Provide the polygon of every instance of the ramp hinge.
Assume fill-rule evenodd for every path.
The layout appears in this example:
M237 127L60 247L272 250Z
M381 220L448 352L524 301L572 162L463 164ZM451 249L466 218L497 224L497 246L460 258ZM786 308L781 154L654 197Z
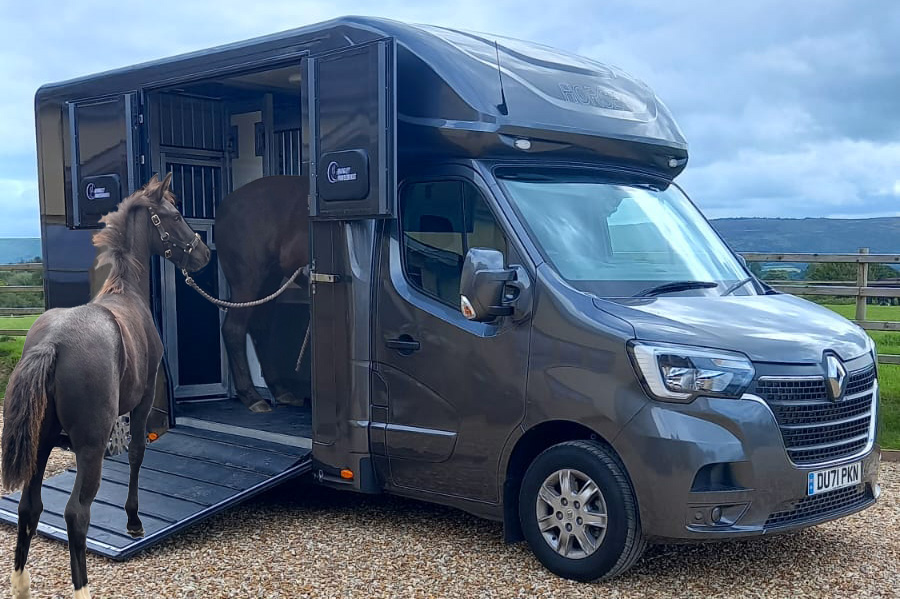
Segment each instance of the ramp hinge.
M310 281L318 283L336 283L340 281L340 275L334 274L319 273L315 272L310 272Z
M145 155L141 154L139 158L139 163L142 165L146 164L145 163Z
M137 117L138 124L143 124L144 122L144 115L142 114L138 114Z

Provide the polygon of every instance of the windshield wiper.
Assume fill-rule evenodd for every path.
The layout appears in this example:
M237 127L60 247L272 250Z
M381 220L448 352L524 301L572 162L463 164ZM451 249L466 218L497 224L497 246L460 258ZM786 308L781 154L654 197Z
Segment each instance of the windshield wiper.
M659 295L665 293L696 289L713 288L718 286L718 283L707 281L675 281L662 284L642 291L632 297L646 297Z
M745 285L750 282L754 280L754 276L750 276L737 282L733 284L724 291L721 295L724 296L730 295L732 293Z

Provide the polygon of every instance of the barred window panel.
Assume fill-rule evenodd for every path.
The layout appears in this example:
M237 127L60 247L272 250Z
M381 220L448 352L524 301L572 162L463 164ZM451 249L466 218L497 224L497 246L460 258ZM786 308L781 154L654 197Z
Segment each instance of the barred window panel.
M301 162L300 147L301 141L300 128L296 129L287 129L275 132L275 153L277 174L282 175L301 175Z

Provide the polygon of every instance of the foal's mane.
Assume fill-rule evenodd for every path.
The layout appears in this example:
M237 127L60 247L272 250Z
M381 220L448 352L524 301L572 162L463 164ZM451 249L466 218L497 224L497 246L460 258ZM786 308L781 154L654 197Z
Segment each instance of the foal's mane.
M163 201L168 201L175 205L175 198L169 188L170 175L162 182L155 175L145 186L128 197L118 205L116 210L105 215L100 220L106 226L94 235L92 241L97 248L106 248L100 254L97 266L110 265L110 272L93 302L106 296L125 295L125 281L136 281L141 274L142 265L133 251L132 239L136 232L129 230L130 218L135 211L157 206ZM112 314L122 338L123 350L121 366L123 374L129 371L129 365L138 358L138 346L131 328L139 321L139 313L136 309L136 303L129 301L104 302L104 306ZM135 376L137 371L131 369L131 375Z
M105 215L99 220L106 226L94 235L92 241L94 246L105 249L99 257L98 266L110 265L110 272L97 296L124 293L124 280L134 280L139 273L142 266L132 251L130 236L134 234L128 227L130 215L134 210L151 207L160 203L164 199L175 205L175 198L168 186L168 179L163 183L155 175L145 186L119 203L116 210Z

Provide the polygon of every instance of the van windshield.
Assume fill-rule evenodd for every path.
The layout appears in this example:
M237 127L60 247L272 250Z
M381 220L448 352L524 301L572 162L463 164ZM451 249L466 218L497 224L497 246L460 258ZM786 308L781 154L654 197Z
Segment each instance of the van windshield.
M615 178L599 173L586 175L584 171L562 170L531 171L498 169L496 175L546 259L563 278L578 289L603 297L625 297L680 292L693 295L720 295L726 292L741 295L757 293L752 283L741 285L748 273L687 197L674 185L666 186L635 178Z

